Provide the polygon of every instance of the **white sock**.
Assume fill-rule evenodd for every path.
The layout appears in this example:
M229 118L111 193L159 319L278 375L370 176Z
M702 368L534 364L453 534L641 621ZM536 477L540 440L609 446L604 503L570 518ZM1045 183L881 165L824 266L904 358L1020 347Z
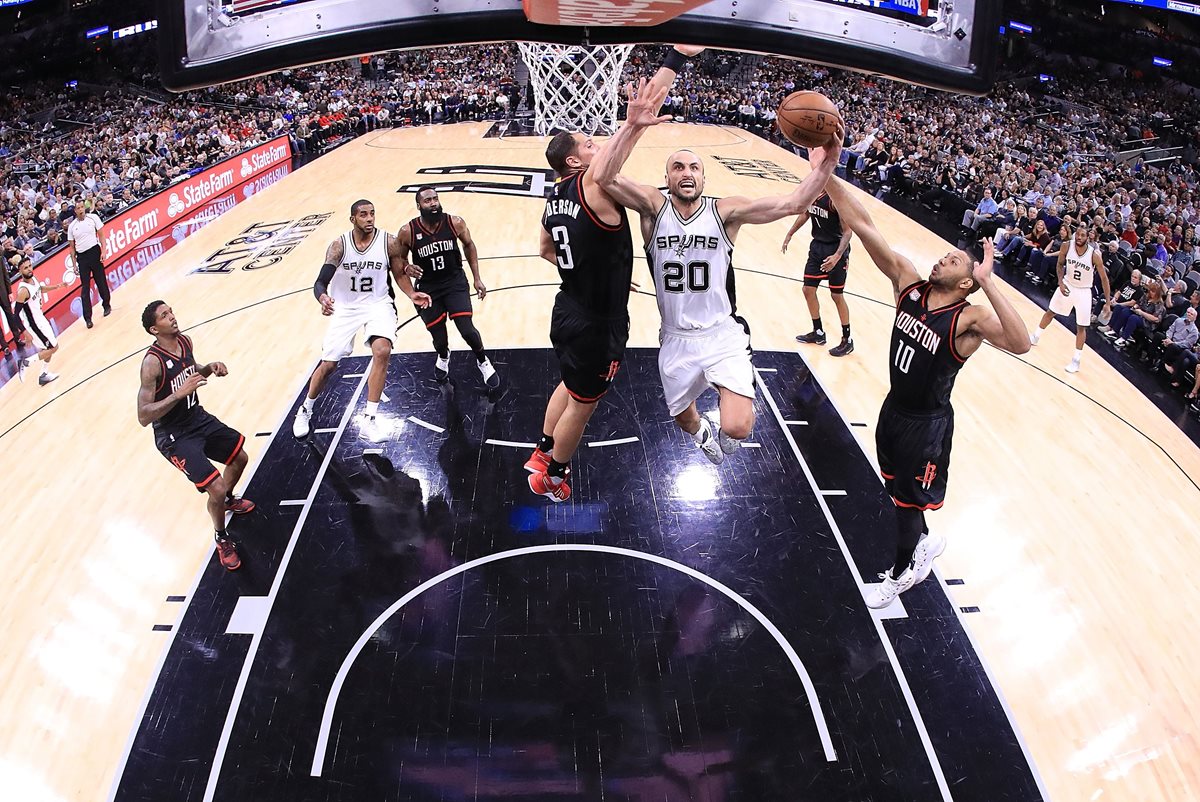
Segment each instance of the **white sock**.
M316 399L312 398L306 397L303 403L303 407L306 412L310 413L313 411Z
M1076 349L1074 352L1073 360L1077 362L1081 361L1083 353L1082 349Z
M48 363L43 361L42 366L41 375L45 375L50 372Z
M367 401L366 404L366 415L369 417L375 417L378 410L379 402L375 402Z
M710 425L707 419L702 416L700 420L700 425L696 432L691 435L695 443L699 444L703 442L707 439L712 436Z

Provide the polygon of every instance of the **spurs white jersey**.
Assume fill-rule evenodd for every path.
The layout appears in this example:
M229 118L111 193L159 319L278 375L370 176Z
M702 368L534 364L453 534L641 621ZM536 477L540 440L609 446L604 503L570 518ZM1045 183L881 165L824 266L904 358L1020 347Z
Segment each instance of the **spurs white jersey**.
M1089 243L1082 254L1077 254L1074 238L1068 244L1066 260L1064 266L1064 280L1069 286L1087 289L1092 289L1094 281L1094 275L1093 254L1096 247Z
M647 259L654 282L664 332L697 332L709 329L729 320L736 310L732 256L733 249L717 211L717 198L703 197L696 211L686 221L681 217L668 197L655 222L653 230L646 243Z
M341 306L359 306L379 302L393 302L394 294L390 280L389 260L387 252L387 232L376 227L373 240L362 252L354 244L353 231L342 234L343 256L329 285L328 292L335 302L335 311Z
M17 302L16 307L17 313L26 313L40 320L45 320L42 306L43 294L42 286L35 278L27 280L23 278L16 285L14 297L19 296L19 290L23 287L28 291L28 299L24 302Z

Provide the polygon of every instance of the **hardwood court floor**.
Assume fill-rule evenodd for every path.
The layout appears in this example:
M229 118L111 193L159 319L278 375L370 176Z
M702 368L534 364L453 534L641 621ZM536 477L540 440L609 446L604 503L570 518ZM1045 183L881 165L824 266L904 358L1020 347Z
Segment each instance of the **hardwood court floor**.
M325 324L308 290L329 240L346 229L349 204L361 196L375 202L379 224L394 231L415 212L413 197L398 188L455 179L522 186L527 168L531 194L441 193L445 209L465 217L480 248L485 281L496 292L476 307L476 321L489 347L545 347L556 274L536 254L543 140L482 139L483 124L372 133L303 168L200 231L134 278L114 296L116 311L89 332L77 324L63 334L55 368L63 378L48 387L12 382L0 389L0 447L11 490L1 535L5 558L0 594L0 775L14 800L93 800L107 793L167 637L151 627L176 621L181 604L163 599L188 593L211 548L202 501L158 454L133 414L140 354L149 341L137 320L146 301L164 297L193 336L200 359L226 361L231 374L200 389L204 406L248 435L276 430L313 363ZM980 609L966 617L1023 734L1052 800L1186 800L1200 797L1200 685L1193 679L1200 648L1194 613L1200 592L1189 568L1200 556L1195 537L1200 452L1105 362L1089 352L1075 377L1063 372L1074 338L1057 326L1023 359L985 349L972 358L957 384L954 474L946 508L930 518L951 540L938 572L966 583L949 589L956 605ZM887 283L854 244L848 290L857 351L841 361L816 348L802 354L847 421L871 454L873 425L885 389L891 294ZM626 174L659 184L666 155L684 145L706 158L709 195L787 192L781 173L807 174L804 160L730 128L672 125L650 130L629 163ZM794 350L793 335L809 327L798 280L808 243L801 233L785 257L777 249L788 222L742 230L735 255L739 309L750 321L758 350ZM865 202L892 243L920 266L933 263L949 246L869 197ZM632 297L631 346L655 346L658 320L652 297ZM330 213L310 234L261 238L278 223ZM396 337L398 351L430 353L426 332L410 324ZM418 169L476 166L517 168L517 175L421 174ZM1030 327L1042 311L1013 291L1010 296ZM229 273L193 274L204 263L232 262ZM255 223L259 237L222 249ZM823 294L823 318L831 329L835 311ZM264 251L283 238L276 262Z

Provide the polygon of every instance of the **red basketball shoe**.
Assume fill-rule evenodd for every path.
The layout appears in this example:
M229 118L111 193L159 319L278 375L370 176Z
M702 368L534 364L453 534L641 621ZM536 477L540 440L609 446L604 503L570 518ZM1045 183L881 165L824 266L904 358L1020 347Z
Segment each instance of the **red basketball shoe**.
M551 457L550 454L539 449L536 447L533 453L524 465L525 470L530 473L543 473L548 469Z
M551 477L543 471L529 474L528 481L531 490L536 494L544 496L556 503L566 501L571 496L571 491L566 479Z
M250 513L255 509L256 505L250 500L240 497L233 497L232 501L226 501L225 506L225 511L240 515Z

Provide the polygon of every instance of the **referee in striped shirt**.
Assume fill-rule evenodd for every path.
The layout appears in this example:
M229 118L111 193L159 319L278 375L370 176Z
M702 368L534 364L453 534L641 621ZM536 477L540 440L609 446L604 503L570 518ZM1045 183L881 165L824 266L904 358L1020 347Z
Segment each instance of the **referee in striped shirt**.
M67 225L67 237L71 245L78 271L81 287L82 312L87 328L93 328L92 315L91 283L94 278L103 306L103 315L108 316L111 312L111 301L110 292L101 258L101 248L98 236L104 225L97 214L85 210L83 201L78 201L74 208L74 219Z

